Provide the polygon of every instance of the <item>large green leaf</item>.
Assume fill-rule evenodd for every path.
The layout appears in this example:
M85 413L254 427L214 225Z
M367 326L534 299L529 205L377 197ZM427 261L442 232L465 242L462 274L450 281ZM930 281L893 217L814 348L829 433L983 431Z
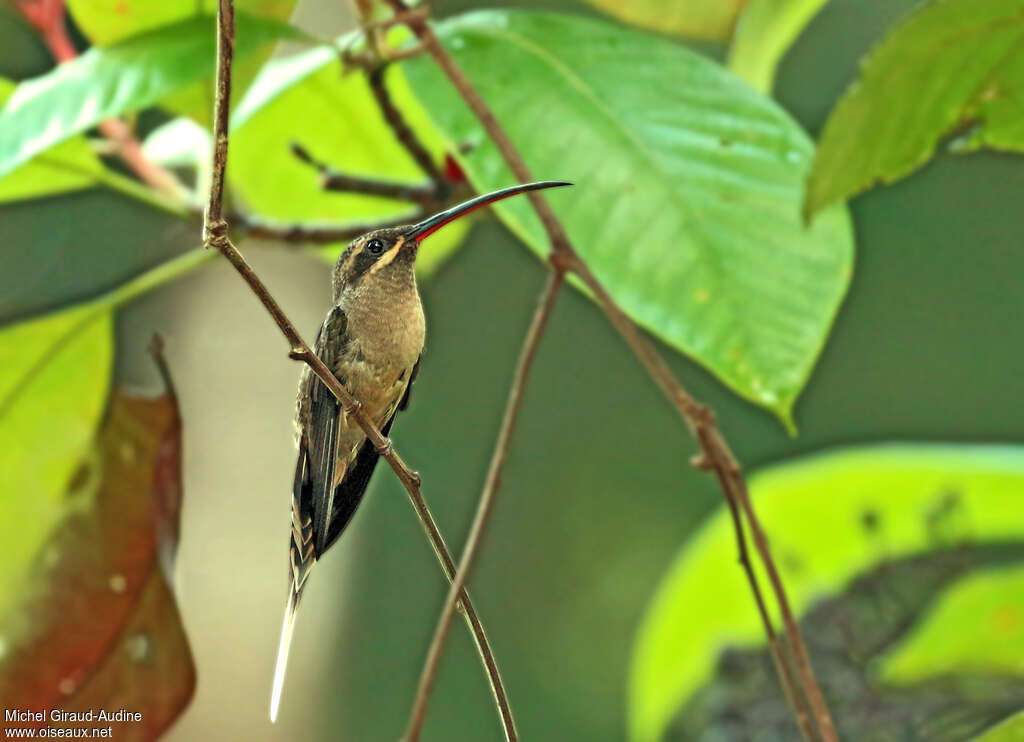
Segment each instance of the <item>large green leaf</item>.
M808 185L806 210L809 215L831 204L879 184L894 182L926 163L943 137L959 136L959 149L975 149L983 146L1012 151L1024 151L1024 125L1020 100L1024 93L1024 0L945 0L925 3L894 29L864 60L860 80L850 87L828 117Z
M213 16L217 10L216 0L96 0L68 0L69 8L76 22L94 44L105 46L138 34L199 16ZM213 95L212 80L190 85L176 92L162 103L172 110L189 115L205 125L210 124ZM283 22L288 20L297 0L239 0L234 4L238 12ZM245 89L272 52L272 45L266 43L261 50L245 58L238 59L233 69L233 81L237 94Z
M757 474L751 481L752 494L795 612L803 613L814 600L839 590L847 581L876 563L968 542L993 542L1024 539L1024 449L992 446L892 445L840 451L776 466ZM728 645L759 645L764 638L744 574L736 564L736 546L730 517L721 509L681 551L652 600L637 636L629 688L630 737L636 741L657 739L674 713L707 678L719 650Z
M667 342L700 361L740 395L771 409L788 423L794 401L809 375L851 277L852 235L845 209L833 209L808 230L801 224L799 211L813 147L801 129L783 110L710 61L676 45L601 22L554 14L492 11L469 14L440 24L437 32L506 128L536 177L571 180L577 185L548 195L581 255L628 313ZM474 145L463 161L466 172L479 191L507 185L514 180L478 122L431 63L418 59L405 64L413 89L452 142ZM546 238L525 199L509 199L496 207L503 220L538 253L547 254Z
M0 203L33 198L77 190L95 185L104 175L105 168L83 137L76 137L66 141L49 151L24 164L0 178ZM15 89L16 84L0 77L0 103L6 100Z
M587 0L590 4L623 21L660 32L716 40L728 39L746 0L687 0L683 2L676 0Z
M767 93L771 91L777 67L783 56L805 27L827 0L751 0L740 16L729 53L729 66L739 76L747 80L757 89Z
M157 29L104 48L96 48L40 77L21 83L0 113L0 177L53 146L107 118L150 106L181 87L212 75L215 43L212 17L200 17ZM276 22L239 15L235 54L242 59L267 42L296 35L291 27Z
M157 267L93 302L0 329L0 473L0 541L5 551L0 563L0 614L7 608L14 587L23 576L44 537L73 509L86 506L97 482L87 479L75 483L68 495L69 481L88 450L106 401L112 360L112 309L166 281L187 273L218 254L213 251L195 250Z
M297 141L335 169L353 174L411 183L426 179L383 119L363 74L343 74L336 50L321 48L269 63L238 106L234 117L228 179L247 209L263 217L285 222L374 222L394 219L415 209L411 205L389 199L355 194L326 192L320 187L318 172L292 155L289 144ZM443 159L443 142L409 88L400 69L391 69L386 81L396 106L404 113L407 122L440 164ZM433 269L461 243L469 224L456 222L427 241L417 261L420 273ZM341 245L317 253L333 261ZM340 38L339 45L351 44L352 37ZM296 116L301 116L302 127L295 127Z

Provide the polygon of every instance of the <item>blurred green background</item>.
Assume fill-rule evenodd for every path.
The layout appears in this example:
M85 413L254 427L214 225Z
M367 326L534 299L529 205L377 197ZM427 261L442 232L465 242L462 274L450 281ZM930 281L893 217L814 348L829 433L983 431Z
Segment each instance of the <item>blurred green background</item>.
M266 722L266 705L284 595L287 519L293 460L291 413L297 371L270 321L228 266L219 263L135 302L118 315L118 384L154 388L158 384L144 349L154 329L166 334L185 421L185 510L179 563L182 609L199 670L197 695L167 739L393 740L401 734L426 645L446 588L402 489L383 468L346 537L318 569L303 600L279 724ZM627 670L635 631L650 594L683 542L721 500L713 480L688 466L694 447L683 426L597 310L575 291L562 296L538 358L496 512L470 585L507 683L524 740L612 740L624 737ZM1020 231L1024 170L1013 157L982 154L965 157L942 155L912 178L853 201L858 253L852 288L796 413L800 436L792 440L769 414L740 400L678 354L662 349L693 394L712 405L737 455L748 469L830 446L878 440L1020 441L1024 431L1016 401L1024 397ZM495 222L481 222L460 252L422 287L428 318L428 342L412 405L393 430L397 448L424 477L425 493L454 552L461 546L484 473L521 338L544 274L539 263ZM26 260L52 253L71 237L59 227L49 230L51 244L40 244L38 223L72 223L83 244L135 245L144 264L200 237L147 208L110 194L85 192L1 209L4 296ZM775 95L813 136L856 70L859 57L914 3L910 0L833 0L810 25L781 66ZM455 626L426 724L427 740L489 740L499 735L486 683L463 626ZM306 336L312 336L329 302L329 273L323 262L285 248L241 245ZM6 8L0 11L0 74L18 79L46 69L45 52ZM342 30L349 20L339 2L302 2L295 20L322 35ZM508 4L592 13L576 2ZM55 267L55 279L91 268L66 259ZM481 5L438 1L439 16ZM111 282L96 265L97 288Z

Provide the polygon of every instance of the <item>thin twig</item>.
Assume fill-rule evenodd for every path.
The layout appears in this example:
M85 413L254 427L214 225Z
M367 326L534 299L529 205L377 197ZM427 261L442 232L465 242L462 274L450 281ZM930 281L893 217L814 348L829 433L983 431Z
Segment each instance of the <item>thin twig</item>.
M439 194L438 189L433 183L422 185L415 185L360 176L351 175L335 171L323 162L318 160L301 144L294 142L289 147L296 158L317 170L320 176L320 187L328 191L345 192L379 196L413 202L426 206L436 206L445 194Z
M544 197L538 193L529 193L530 201L544 226L553 247L552 262L554 266L567 265L590 290L599 305L669 400L676 408L697 439L708 468L714 470L727 500L737 504L748 520L760 558L765 564L776 600L780 607L800 679L824 742L839 742L830 714L811 666L799 627L793 616L785 590L750 500L739 464L719 432L708 409L694 400L671 372L665 362L607 292L573 248L563 227ZM439 41L425 19L413 18L407 24L477 117L516 178L524 183L533 179L518 151L486 103ZM796 698L787 672L779 672L780 680L789 697ZM401 0L387 0L396 13L406 10Z
M162 335L155 331L147 348L153 358L160 376L163 383L166 394L176 402L177 398L177 393L164 352L165 348L165 341Z
M386 68L382 65L367 71L367 80L371 91L385 121L392 130L397 140L406 150L422 171L440 190L448 183L430 153L407 122L404 116L394 103L385 83ZM447 194L442 192L439 197L443 199Z
M501 484L501 478L521 406L526 383L542 336L554 308L558 293L564 278L564 269L556 269L549 273L520 351L500 429L476 512L460 560L458 570L452 582L429 647L412 708L404 742L418 742L429 698L447 635L454 617L458 592L465 585Z
M419 475L410 469L396 452L390 440L384 437L365 413L360 403L350 395L335 376L305 342L261 280L230 240L222 209L224 178L228 155L228 130L231 72L235 28L233 0L219 0L217 20L217 65L214 119L214 145L209 202L205 213L204 246L220 251L235 268L270 314L290 345L289 357L306 363L338 400L348 415L355 420L393 470L406 489L448 579L452 580L455 574L454 563L422 496ZM498 668L484 630L467 591L462 588L458 597L465 610L466 620L472 632L493 692L507 740L514 742L516 737L510 708Z
M153 162L147 157L131 129L124 121L118 118L111 118L100 123L98 127L105 138L113 144L115 153L142 181L158 192L181 204L186 200L187 189L172 173ZM64 0L17 0L15 5L26 21L36 29L56 62L61 63L74 59L79 55L67 32Z
M802 738L807 742L814 742L818 739L808 711L805 695L796 693L797 687L789 664L782 654L782 647L767 609L748 551L741 513L738 504L729 496L727 486L720 480L733 524L738 550L738 560L747 578L768 642L769 654L775 670L781 681L781 685L786 702L793 715ZM698 454L693 463L695 467L703 469L710 464L702 455ZM716 476L720 476L716 470Z

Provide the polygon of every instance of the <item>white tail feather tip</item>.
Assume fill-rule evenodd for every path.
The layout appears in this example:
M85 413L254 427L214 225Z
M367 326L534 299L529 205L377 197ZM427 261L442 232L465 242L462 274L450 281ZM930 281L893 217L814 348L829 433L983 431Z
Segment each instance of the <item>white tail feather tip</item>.
M291 592L285 611L273 680L269 714L271 722L276 722L281 699L289 652L295 621L295 595Z

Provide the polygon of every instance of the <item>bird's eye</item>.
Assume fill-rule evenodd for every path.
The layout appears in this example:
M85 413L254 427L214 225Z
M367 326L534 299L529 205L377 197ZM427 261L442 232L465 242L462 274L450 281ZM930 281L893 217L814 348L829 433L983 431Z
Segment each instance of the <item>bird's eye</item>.
M373 255L380 255L384 250L384 243L379 239L374 238L368 241L365 246L366 250Z

